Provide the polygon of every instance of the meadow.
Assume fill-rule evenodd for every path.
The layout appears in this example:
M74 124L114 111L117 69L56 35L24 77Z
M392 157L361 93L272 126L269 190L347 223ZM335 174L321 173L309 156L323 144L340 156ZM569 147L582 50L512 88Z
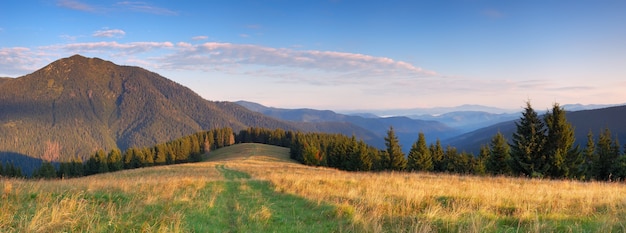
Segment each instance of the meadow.
M138 169L65 180L34 180L0 179L0 232L626 232L626 185L622 183L563 181L500 177L487 177L421 173L389 172L348 172L325 168L304 166L289 159L289 149L259 144L238 144L211 152L205 162Z

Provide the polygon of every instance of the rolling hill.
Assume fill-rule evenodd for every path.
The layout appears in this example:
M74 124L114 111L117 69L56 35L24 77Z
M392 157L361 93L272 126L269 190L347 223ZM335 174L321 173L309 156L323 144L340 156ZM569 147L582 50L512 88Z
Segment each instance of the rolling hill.
M575 131L576 143L583 147L585 146L587 139L587 135L591 130L596 138L606 127L612 132L613 137L617 136L618 139L621 143L626 141L626 114L626 105L620 106L589 110L567 112L566 116L568 120L573 126ZM511 136L516 131L515 120L511 121L500 123L473 131L444 141L445 144L456 146L460 150L469 151L477 153L481 145L487 145L495 134L499 131L510 140Z
M75 55L68 58L60 59L32 73L21 77L0 79L0 154L9 155L17 154L54 161L78 157L85 158L98 149L109 150L115 148L125 149L131 147L151 146L203 130L224 127L231 127L236 131L249 127L277 128L293 130L353 134L367 138L372 136L359 127L344 123L296 123L279 120L251 111L234 103L207 101L189 89L157 74L138 67L122 66L104 60Z

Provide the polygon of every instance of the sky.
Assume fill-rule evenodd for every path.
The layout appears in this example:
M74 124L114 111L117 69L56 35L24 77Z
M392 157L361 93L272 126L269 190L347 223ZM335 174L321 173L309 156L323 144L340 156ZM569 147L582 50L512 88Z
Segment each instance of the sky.
M412 1L327 0L311 1L212 1L164 1L11 0L0 3L0 77L17 77L31 73L58 59L78 54L105 59L120 65L140 66L188 87L206 99L216 101L246 100L273 107L330 109L335 111L350 110L450 107L466 104L474 104L510 109L521 109L529 100L535 109L547 109L553 104L626 104L626 1L610 0L588 1L473 1Z

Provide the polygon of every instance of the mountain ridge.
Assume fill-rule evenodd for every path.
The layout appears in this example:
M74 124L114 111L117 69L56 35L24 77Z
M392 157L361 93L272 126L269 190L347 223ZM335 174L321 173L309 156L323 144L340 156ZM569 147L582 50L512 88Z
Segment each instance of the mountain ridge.
M230 126L235 131L248 127L281 128L287 130L300 130L305 131L323 126L305 125L297 125L265 116L259 113L253 112L233 103L207 101L188 88L143 68L131 66L120 66L105 60L74 55L70 57L60 59L30 74L0 81L0 153L17 153L52 161L65 160L77 157L85 158L98 149L109 150L115 148L144 147L167 141L203 130Z

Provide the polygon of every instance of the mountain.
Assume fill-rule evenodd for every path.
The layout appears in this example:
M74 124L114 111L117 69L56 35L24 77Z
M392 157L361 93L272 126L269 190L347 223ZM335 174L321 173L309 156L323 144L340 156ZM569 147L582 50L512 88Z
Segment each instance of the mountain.
M480 105L464 104L466 105L462 105L454 107L444 107L422 108L399 109L377 110L360 110L340 111L343 113L350 115L360 115L367 114L365 115L373 114L379 116L409 116L432 115L439 115L454 112L465 112L469 111L474 112L483 112L499 114L504 113L512 113L517 110L505 109Z
M626 141L626 114L626 105L620 106L597 109L579 111L567 112L566 116L568 120L573 126L575 131L576 143L582 147L586 145L587 135L591 130L596 138L607 127L612 133L613 137L617 136L620 142ZM478 152L481 145L487 145L495 134L499 131L510 140L516 129L515 123L521 116L521 112L515 120L509 121L482 128L475 131L445 140L443 143L457 147L460 151L465 150L465 151Z
M436 115L420 115L406 116L414 119L429 120L434 121L438 121L458 130L459 132L464 133L499 123L516 119L519 115L519 113L492 113L481 111L457 111Z
M351 134L366 137L373 137L360 128L346 123L322 124L285 122L247 109L231 102L219 102L207 101L189 89L157 74L138 67L120 66L108 61L76 55L71 57L58 60L30 74L16 78L0 79L0 154L16 154L55 161L78 157L86 158L98 149L109 150L115 148L125 149L131 147L149 146L203 130L229 126L236 131L248 127L280 128L287 130L314 131Z
M447 138L458 134L456 130L436 121L421 120L404 117L366 117L340 114L329 110L301 109L287 109L267 107L257 103L242 101L235 102L253 111L259 112L271 117L294 122L346 122L358 126L375 134L378 139L372 142L367 142L375 146L382 148L384 145L383 140L390 126L393 126L398 137L406 152L416 140L419 132L423 132L431 137L427 138L430 141L434 141L438 138Z

